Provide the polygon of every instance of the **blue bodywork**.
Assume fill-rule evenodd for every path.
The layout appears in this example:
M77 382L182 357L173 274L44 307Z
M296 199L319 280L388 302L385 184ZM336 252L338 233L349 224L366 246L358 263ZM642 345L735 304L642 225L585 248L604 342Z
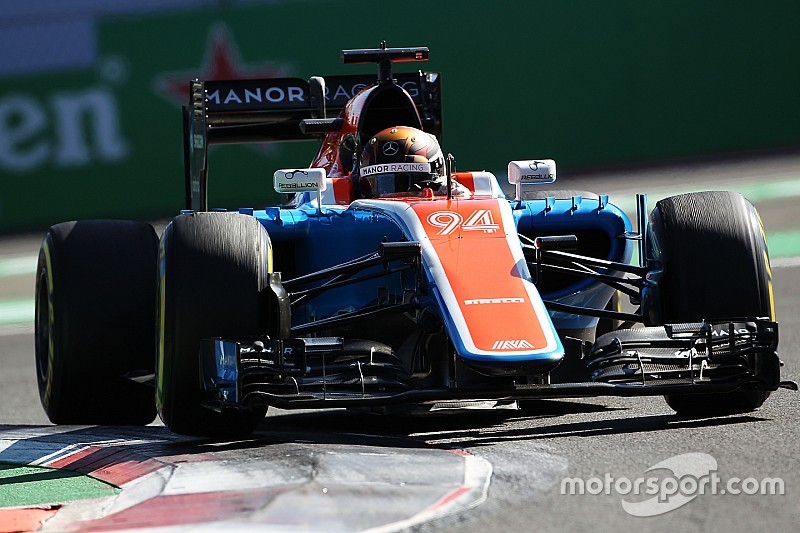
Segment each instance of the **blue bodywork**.
M296 207L256 210L252 213L266 228L272 242L275 267L287 279L311 273L375 252L379 243L407 240L400 227L387 215L355 207L324 206L320 211L311 195L305 194ZM595 257L623 263L630 263L633 248L627 234L631 232L631 224L625 213L612 204L604 204L597 198L510 200L518 232L525 236L578 234L580 240L600 240L593 249L606 252ZM399 275L332 290L293 310L293 325L352 311L376 301L380 292L397 298L412 287ZM587 278L549 291L540 291L543 299L584 307L603 308L614 293L614 288ZM556 330L572 330L596 327L598 318L552 311L550 315Z

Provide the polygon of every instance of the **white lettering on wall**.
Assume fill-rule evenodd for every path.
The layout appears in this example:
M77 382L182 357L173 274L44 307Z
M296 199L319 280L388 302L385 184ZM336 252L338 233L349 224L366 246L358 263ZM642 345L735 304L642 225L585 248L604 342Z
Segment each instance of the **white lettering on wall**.
M100 88L96 88L81 92L64 92L54 94L52 98L56 136L55 162L57 166L83 166L91 163L92 159L107 161L115 161L125 158L128 154L128 147L121 135L116 100L110 91Z
M48 156L50 150L47 142L41 136L47 125L47 116L37 101L32 98L21 95L11 95L0 100L0 166L14 170L23 171L33 169L41 165Z
M91 164L96 161L111 162L119 161L127 157L130 151L121 129L117 101L112 92L102 87L91 87L81 91L63 91L54 93L44 101L25 95L10 95L0 97L0 168L13 171L35 171L48 164L58 167L77 167Z

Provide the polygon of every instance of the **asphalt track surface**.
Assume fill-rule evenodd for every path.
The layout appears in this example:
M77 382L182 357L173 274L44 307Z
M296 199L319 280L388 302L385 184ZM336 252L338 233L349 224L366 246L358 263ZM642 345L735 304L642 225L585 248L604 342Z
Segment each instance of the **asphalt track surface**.
M616 531L626 528L666 531L794 530L800 519L800 420L800 393L777 390L761 409L749 414L714 418L677 418L660 398L600 398L534 401L524 411L477 411L410 417L383 417L338 410L319 412L272 411L252 439L231 443L213 443L177 437L157 423L146 428L61 428L50 426L40 407L34 378L32 328L29 318L34 287L28 259L38 250L40 234L1 238L0 259L20 261L0 263L0 353L2 359L0 417L0 507L23 509L58 500L42 496L50 481L43 473L56 466L91 475L97 486L81 485L89 498L66 503L59 509L39 508L47 530L64 530L90 516L82 528L94 530L163 526L172 530L235 529L388 530L406 528L424 531L538 530L543 531ZM650 192L651 197L690 190L737 189L753 200L765 224L772 258L784 379L800 381L800 216L797 212L800 156L786 154L764 158L686 164L560 178L559 187L611 193L611 200L624 205L634 192ZM637 517L635 504L651 497L626 491L626 483L654 477L664 497L675 482L702 480L702 467L722 480L702 495L687 482L681 495L671 497ZM130 501L149 491L171 505L145 509L151 520L101 521L110 511L132 509ZM731 493L730 488L752 489L766 478L781 480L783 495ZM563 494L564 478L584 481L585 494ZM64 474L55 481L74 490L82 476ZM90 463L71 453L76 450L106 459ZM14 471L8 463L29 464L32 471ZM125 483L136 477L149 480L131 489ZM669 468L647 470L659 463ZM684 503L667 512L670 503ZM27 501L22 489L33 492Z

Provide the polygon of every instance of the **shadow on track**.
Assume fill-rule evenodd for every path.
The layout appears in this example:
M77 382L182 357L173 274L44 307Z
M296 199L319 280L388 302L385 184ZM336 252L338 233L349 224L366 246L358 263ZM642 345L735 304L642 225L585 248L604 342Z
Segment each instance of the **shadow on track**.
M174 434L167 427L99 426L84 427L24 426L0 425L0 438L17 440L0 452L0 463L25 464L39 461L49 453L69 456L80 450L81 457L72 461L70 470L80 472L116 467L127 462L143 462L154 458L193 462L210 456L239 451L251 455L289 444L320 445L328 444L396 448L465 448L487 446L502 442L628 434L741 424L767 420L756 416L744 415L715 418L690 418L673 415L629 416L574 422L560 422L558 418L573 414L610 414L623 409L583 402L531 400L520 410L478 410L446 411L438 414L380 415L340 409L319 411L283 412L267 417L251 437L232 441L192 438Z
M415 442L428 445L465 448L485 446L508 441L530 441L566 437L580 437L676 430L740 424L768 420L757 416L743 415L712 418L682 417L675 415L625 416L600 420L560 423L551 423L556 418L572 414L594 413L605 414L627 410L588 403L546 400L532 400L521 410L483 411L479 410L420 415L379 415L341 410L335 411L290 413L267 418L258 433L267 436L274 432L288 436L302 427L302 437L316 443L341 443L375 445L391 441L393 446L411 445Z

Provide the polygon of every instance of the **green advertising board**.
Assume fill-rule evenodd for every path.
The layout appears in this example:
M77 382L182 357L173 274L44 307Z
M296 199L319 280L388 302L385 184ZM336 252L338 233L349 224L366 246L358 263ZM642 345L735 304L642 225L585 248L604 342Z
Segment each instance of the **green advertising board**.
M443 72L444 148L456 156L459 170L484 169L503 175L509 159L554 157L564 172L581 167L800 145L800 69L800 46L794 25L800 16L800 5L792 2L641 2L630 0L551 2L479 2L444 0L417 5L355 0L347 3L320 0L237 5L99 18L95 26L96 54L90 66L3 78L0 94L0 232L39 229L62 220L95 217L144 219L171 216L183 207L183 166L180 105L187 99L190 78L297 76L371 72L370 66L344 66L339 63L339 49L376 46L383 39L391 46L430 46L432 59L422 69ZM307 165L317 148L313 141L280 144L214 147L210 156L210 198L213 205L260 207L276 201L270 178L277 167Z

